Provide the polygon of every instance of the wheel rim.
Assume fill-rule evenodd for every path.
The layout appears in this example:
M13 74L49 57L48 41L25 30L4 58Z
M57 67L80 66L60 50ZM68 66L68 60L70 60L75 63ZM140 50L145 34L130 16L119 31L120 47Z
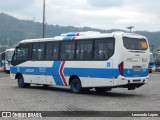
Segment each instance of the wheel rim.
M19 86L23 87L24 83L24 82L23 78L19 78L18 81Z
M78 82L74 82L72 86L73 89L76 93L80 88L80 86Z

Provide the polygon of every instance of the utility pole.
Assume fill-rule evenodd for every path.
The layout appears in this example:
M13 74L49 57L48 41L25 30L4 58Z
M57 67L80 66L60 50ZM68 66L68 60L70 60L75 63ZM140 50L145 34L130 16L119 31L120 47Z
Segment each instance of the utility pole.
M45 0L43 0L43 39L45 36Z
M9 48L10 44L10 38L7 38L7 48Z
M131 30L135 27L133 26L128 26L130 27L125 27L130 30L131 33Z
M150 46L152 54L154 50L154 45L152 44Z

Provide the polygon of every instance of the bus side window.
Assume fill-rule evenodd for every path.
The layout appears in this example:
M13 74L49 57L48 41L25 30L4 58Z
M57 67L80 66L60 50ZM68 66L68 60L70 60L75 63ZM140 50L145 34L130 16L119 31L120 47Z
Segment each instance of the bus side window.
M48 60L52 60L52 52L53 54L52 48L53 44L51 43L46 43L46 50L45 59Z
M65 60L67 60L68 56L66 51L67 49L67 42L61 42L61 48L60 59Z
M94 59L97 60L107 60L108 59L113 55L114 51L114 40L113 40L109 38L105 39L99 40L95 40L95 44Z
M35 43L33 44L32 53L32 59L35 60L43 60L44 58L45 47L45 43Z
M84 59L89 60L93 59L92 58L92 43L89 42L85 44L85 47L86 51Z
M24 47L20 48L17 48L13 57L13 60L28 60L28 48L22 48Z
M71 41L67 42L61 42L61 50L60 59L65 60L73 60L74 58L75 42Z
M59 43L58 42L55 42L54 41L53 46L52 52L53 50L52 57L54 59L58 59L59 47Z
M48 42L50 43L46 43L46 49L45 60L54 60L58 59L58 54L59 50L58 52L59 44L58 42Z
M83 44L81 44L78 42L77 41L78 45L77 43L76 56L76 60L82 60L83 58L84 53Z
M85 41L87 40L83 41L77 41L76 57L76 60L91 60L92 58L92 41L91 40Z

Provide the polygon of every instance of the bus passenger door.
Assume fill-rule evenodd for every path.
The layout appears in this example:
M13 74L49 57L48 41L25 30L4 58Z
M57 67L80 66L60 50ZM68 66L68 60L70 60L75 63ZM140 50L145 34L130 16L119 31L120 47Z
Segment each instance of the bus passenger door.
M32 48L32 59L36 61L34 61L35 70L36 68L35 74L37 74L38 82L40 84L47 84L47 80L46 73L47 68L45 67L46 61L44 61L45 49L45 43L33 43Z

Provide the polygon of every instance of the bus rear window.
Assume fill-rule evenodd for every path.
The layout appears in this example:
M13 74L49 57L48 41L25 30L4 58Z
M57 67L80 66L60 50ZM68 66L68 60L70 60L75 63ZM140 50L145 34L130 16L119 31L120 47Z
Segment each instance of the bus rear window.
M137 50L147 50L148 49L148 45L145 39L133 38L123 37L123 42L124 46L126 49Z

